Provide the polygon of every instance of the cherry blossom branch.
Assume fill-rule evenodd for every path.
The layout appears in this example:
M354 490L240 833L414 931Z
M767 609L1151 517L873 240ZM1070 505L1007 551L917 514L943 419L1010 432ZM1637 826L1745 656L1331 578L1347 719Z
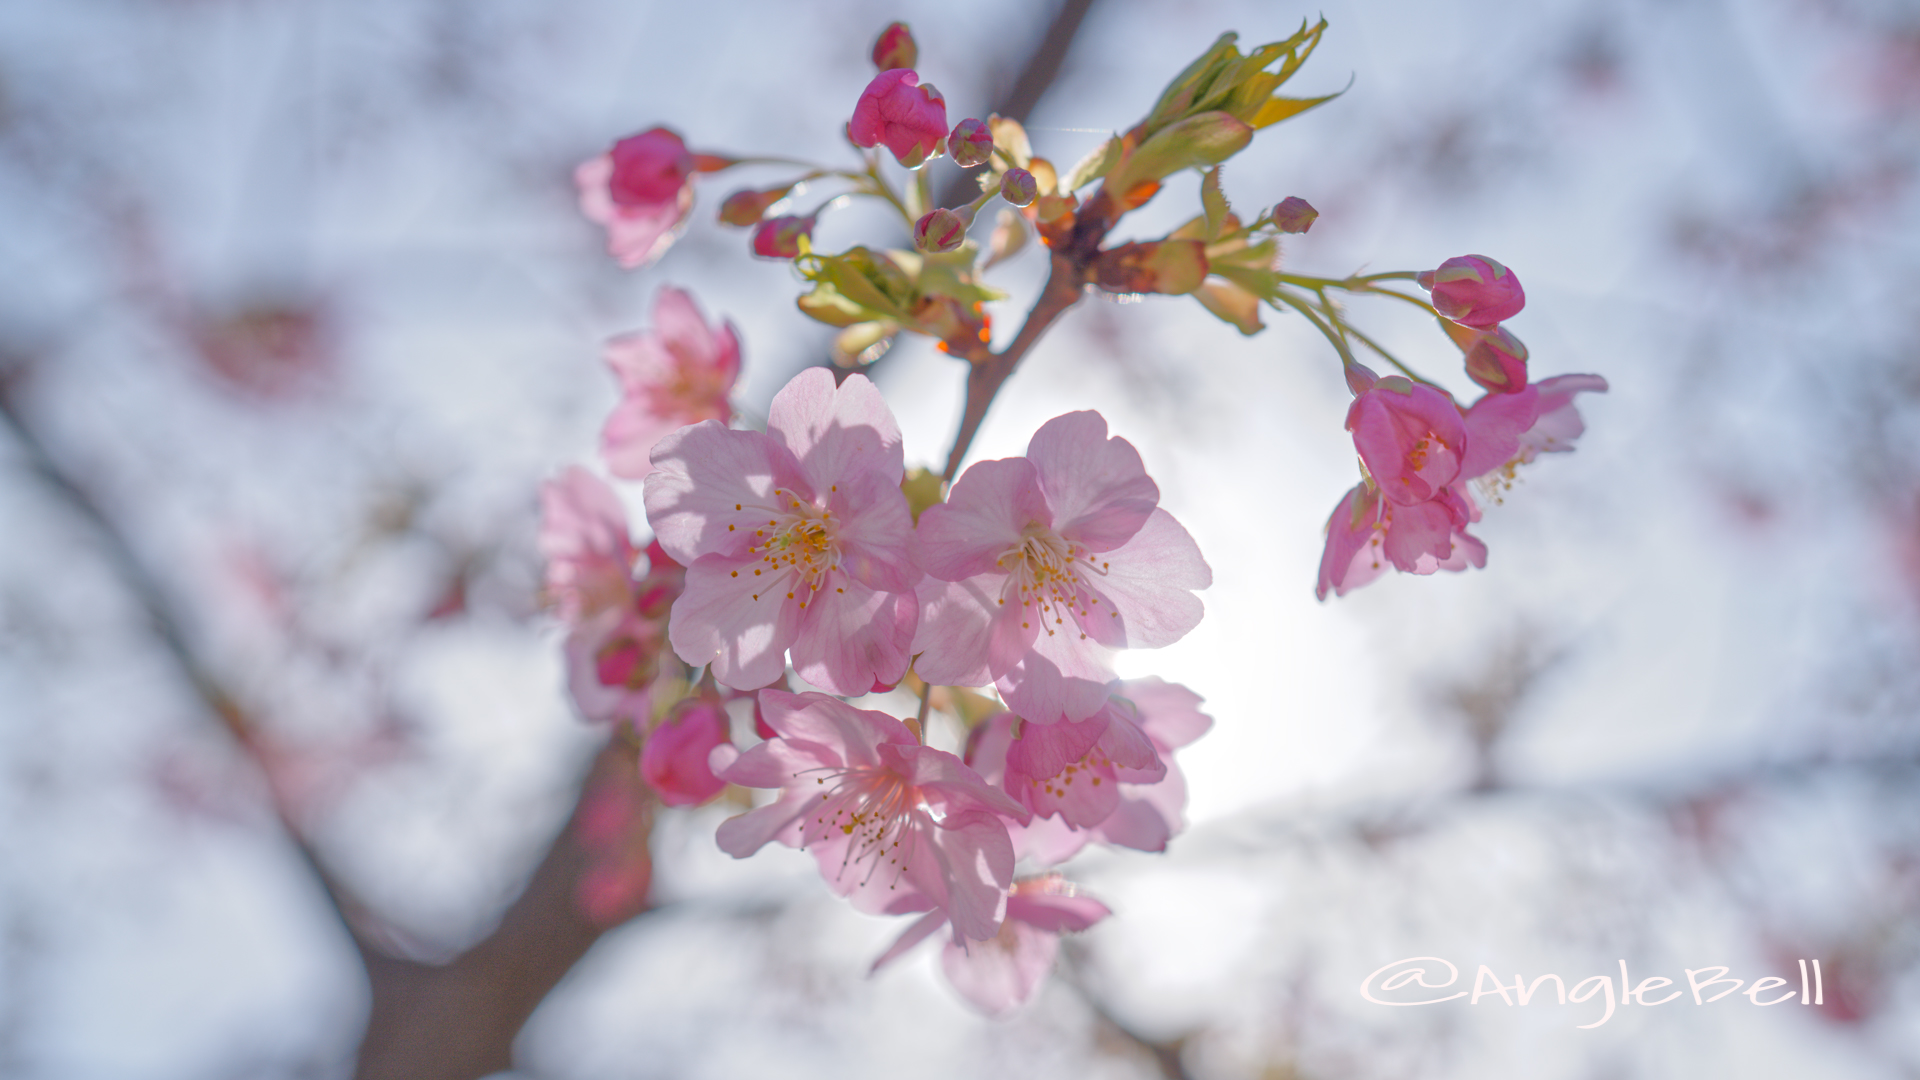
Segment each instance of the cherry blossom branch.
M437 966L401 958L383 943L398 938L333 872L299 823L299 813L259 721L230 693L190 642L184 618L126 535L85 488L57 460L24 417L12 393L15 379L0 378L0 421L20 448L28 469L98 537L103 556L146 617L163 650L211 716L262 772L275 818L292 847L313 876L367 971L372 1001L355 1077L467 1080L510 1068L512 1041L535 1007L611 925L595 925L582 911L575 892L591 858L574 835L582 810L580 802L495 930L451 962ZM615 738L599 751L592 776L639 785L633 747ZM582 798L594 787L583 783Z
M992 401L1021 360L1049 327L1083 295L1084 261L1057 251L1052 254L1052 268L1047 282L1013 342L1001 353L968 358L973 361L968 375L963 415L942 476L949 484L954 480Z

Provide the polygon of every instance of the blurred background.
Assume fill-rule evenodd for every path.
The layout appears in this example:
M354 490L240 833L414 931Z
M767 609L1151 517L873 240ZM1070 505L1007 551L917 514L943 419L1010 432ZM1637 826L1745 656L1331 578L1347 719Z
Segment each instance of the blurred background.
M698 150L854 160L839 138L884 23L906 18L954 120L999 102L1056 15L1047 3L680 4L481 0L11 0L0 11L0 925L0 1076L30 1078L349 1076L370 1017L427 1031L406 994L510 937L545 961L510 1075L533 1077L927 1076L1356 1078L1901 1077L1920 1075L1920 521L1920 7L1908 0L1532 0L1477 4L1095 0L1029 118L1036 150L1064 165L1139 118L1171 77L1228 28L1258 45L1324 12L1331 29L1291 91L1346 96L1262 134L1224 174L1239 207L1303 196L1322 217L1286 249L1288 268L1335 276L1489 253L1523 278L1533 374L1602 373L1578 452L1537 462L1476 529L1493 553L1485 571L1381 581L1326 605L1312 599L1325 516L1356 478L1337 358L1296 316L1247 339L1183 298L1081 303L1038 347L995 405L973 457L1013 455L1048 416L1095 407L1135 446L1216 571L1205 623L1176 646L1124 660L1204 694L1216 728L1183 754L1192 825L1166 855L1086 853L1070 869L1117 916L1073 941L1039 999L1007 1020L981 1019L944 983L932 947L871 979L866 968L901 929L831 897L805 854L776 849L737 863L712 846L722 806L657 818L651 912L614 926L504 920L538 909L584 783L603 781L602 734L572 715L534 547L537 484L592 453L617 387L598 356L604 338L645 324L658 286L681 285L743 332L747 411L826 353L830 332L793 308L800 282L712 218L727 191L789 175L738 170L702 182L691 228L661 263L622 273L574 206L571 166L633 131L667 123ZM1357 992L1368 972L1411 955L1528 976L1666 975L1723 964L1746 981L1822 960L1825 1005L1628 1007L1591 1031L1598 1005L1379 1007ZM875 371L905 428L909 465L941 462L960 408L960 365L908 342ZM1352 317L1462 395L1457 353L1429 323L1377 301ZM1122 238L1156 237L1195 212L1192 176L1122 223ZM821 246L904 243L883 216L851 209L822 223ZM1041 283L1045 258L1031 249L1001 273L1003 340Z

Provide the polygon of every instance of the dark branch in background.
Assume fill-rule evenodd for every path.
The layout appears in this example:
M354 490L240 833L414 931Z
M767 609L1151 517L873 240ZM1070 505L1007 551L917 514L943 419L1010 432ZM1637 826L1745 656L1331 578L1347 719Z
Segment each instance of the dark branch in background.
M1094 0L1061 0L1038 43L1004 93L991 105L990 112L1025 124L1034 109L1053 84ZM936 205L944 207L960 206L973 200L980 193L976 176L972 171L959 171L950 176L937 193ZM889 350L860 370L869 375L893 353ZM843 381L850 371L834 365L830 359L823 364L834 371L838 381Z
M993 113L1026 124L1033 110L1058 77L1067 54L1094 0L1062 0L1043 36L1011 84L989 110ZM970 202L980 191L973 173L963 171L952 175L939 191L936 205L950 207Z
M187 618L124 532L74 474L60 463L25 418L17 395L26 367L0 372L0 420L19 445L27 468L97 536L104 558L145 616L161 646L208 713L262 771L278 824L318 884L357 951L368 977L371 1005L354 1072L360 1080L471 1080L512 1067L512 1042L535 1008L611 926L596 924L580 908L578 887L591 859L576 831L585 799L603 782L639 785L633 744L613 738L600 751L578 795L570 820L545 852L525 887L488 936L446 964L430 964L406 958L385 945L396 936L335 876L308 837L276 764L269 737L257 718L230 693L191 642ZM1063 0L1038 43L992 112L1024 121L1051 86L1093 0ZM1051 311L1027 322L1013 360L1071 300L1064 295L1052 297ZM974 181L958 174L942 190L942 204L964 202ZM1172 1076L1180 1076L1177 1053L1136 1038ZM1104 1026L1131 1035L1096 1007Z
M528 883L492 933L447 964L429 964L398 957L381 944L391 936L330 869L305 834L259 722L229 693L192 645L183 616L128 539L91 494L55 458L24 417L14 393L18 372L0 380L0 419L21 450L27 468L97 536L103 556L144 614L163 650L212 717L262 771L280 827L317 882L361 958L370 985L371 1005L356 1072L357 1077L426 1080L468 1080L511 1068L512 1041L539 1003L610 926L595 925L581 912L576 887L590 859L575 837L580 805L544 855ZM639 783L632 744L614 738L599 752L582 796L604 781Z

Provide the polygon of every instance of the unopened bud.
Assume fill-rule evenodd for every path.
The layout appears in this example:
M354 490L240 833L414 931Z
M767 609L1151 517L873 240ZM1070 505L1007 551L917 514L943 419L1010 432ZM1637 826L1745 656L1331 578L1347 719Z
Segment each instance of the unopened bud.
M1470 255L1448 259L1436 270L1416 275L1416 283L1432 292L1433 305L1439 314L1460 324L1485 330L1517 314L1525 306L1524 292L1515 275L1500 263L1486 256Z
M955 126L948 140L948 149L954 163L963 168L973 168L988 161L993 151L992 133L986 124L978 119L968 117Z
M1293 196L1289 196L1280 202L1273 211L1272 219L1275 226L1281 233L1296 234L1305 234L1318 217L1318 213L1306 200Z
M883 71L900 68L912 68L916 66L918 55L917 46L907 25L903 22L895 21L887 26L878 37L871 52L872 60L878 70Z
M762 257L784 259L796 258L799 254L798 240L804 236L809 237L816 221L814 217L780 216L761 222L754 234L752 244L754 253Z
M956 250L964 242L967 224L960 214L946 208L937 208L920 218L915 227L914 233L915 245L921 251L929 253L942 253Z
M749 227L759 223L767 210L776 202L785 197L792 187L791 186L763 191L749 189L733 192L723 201L719 214L719 221L724 224L740 227Z
M1007 171L1003 178L1000 190L1002 198L1012 205L1023 207L1032 204L1038 195L1038 182L1030 171L1016 168Z
M1482 332L1465 351L1465 370L1474 382L1486 389L1498 393L1518 393L1526 389L1528 381L1527 361L1528 351L1518 338L1501 326Z

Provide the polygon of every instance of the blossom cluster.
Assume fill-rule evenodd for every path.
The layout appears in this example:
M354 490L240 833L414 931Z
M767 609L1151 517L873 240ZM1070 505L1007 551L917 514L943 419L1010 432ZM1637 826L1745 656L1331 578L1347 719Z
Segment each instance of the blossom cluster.
M1187 787L1173 755L1212 727L1196 692L1156 678L1119 680L1117 653L1177 643L1199 623L1212 572L1131 445L1094 411L1068 411L1038 427L1021 456L965 463L971 440L999 388L1050 323L1087 292L1189 296L1243 335L1261 332L1263 310L1305 318L1335 346L1355 397L1346 419L1363 472L1330 521L1317 594L1346 593L1393 567L1416 574L1485 565L1485 546L1467 530L1537 454L1568 449L1583 427L1573 397L1607 387L1597 375L1529 379L1527 350L1505 325L1526 303L1515 273L1484 255L1448 259L1436 269L1321 278L1283 270L1280 247L1320 218L1308 200L1290 195L1245 218L1229 206L1220 168L1261 130L1334 99L1278 93L1319 43L1325 21L1243 55L1229 33L1183 71L1139 123L1066 169L1041 156L1011 117L949 119L945 97L920 77L917 45L904 23L888 26L871 49L875 73L845 118L860 168L696 152L663 126L628 136L575 170L582 214L605 228L608 253L629 270L657 260L688 224L698 177L743 166L804 170L770 186L738 189L721 200L719 222L749 230L752 255L789 261L808 285L799 311L837 329L832 367L804 369L773 397L761 426L743 423L730 401L742 365L739 335L673 287L658 291L650 329L614 337L604 352L621 390L599 442L606 472L638 484L650 542L634 542L622 494L583 468L571 468L542 491L548 595L565 629L570 688L582 714L632 734L639 775L662 806L691 807L723 798L742 811L717 825L717 845L743 859L772 843L811 851L828 886L867 913L918 916L874 968L944 929L943 970L965 998L1000 1013L1035 993L1064 933L1086 929L1111 913L1067 878L1061 867L1090 843L1160 852L1183 827ZM863 374L899 336L919 334L966 367L966 406L943 476L905 470L902 433L879 388ZM1393 296L1434 313L1485 395L1466 407L1355 328L1332 293ZM1049 254L1050 276L1019 334L996 352L986 273L1036 238ZM860 197L890 206L912 250L818 250L813 234L820 216ZM1201 173L1199 215L1159 239L1108 244L1111 229L1187 169ZM588 844L627 868L650 809L611 799ZM937 207L924 165L944 155L978 182L978 198ZM588 911L629 911L648 878L620 869ZM1352 354L1358 341L1403 372L1380 378ZM969 235L993 199L1005 204L984 247ZM952 716L965 735L935 747L934 714ZM872 706L917 696L911 720ZM1430 301L1390 287L1405 280L1427 291ZM840 189L809 209L815 184Z
M1513 485L1517 468L1545 452L1566 452L1585 427L1573 403L1577 393L1606 391L1603 377L1585 374L1555 376L1537 383L1529 382L1526 347L1502 325L1524 307L1526 297L1515 273L1489 257L1474 255L1449 259L1436 270L1417 274L1414 280L1430 292L1444 328L1464 352L1467 374L1486 391L1466 408L1437 386L1398 375L1382 378L1361 364L1349 362L1346 380L1356 396L1345 420L1362 464L1363 478L1341 501L1330 518L1316 593L1323 600L1331 590L1340 596L1377 578L1388 566L1417 575L1486 565L1487 547L1466 529L1482 517L1473 489L1496 499Z

